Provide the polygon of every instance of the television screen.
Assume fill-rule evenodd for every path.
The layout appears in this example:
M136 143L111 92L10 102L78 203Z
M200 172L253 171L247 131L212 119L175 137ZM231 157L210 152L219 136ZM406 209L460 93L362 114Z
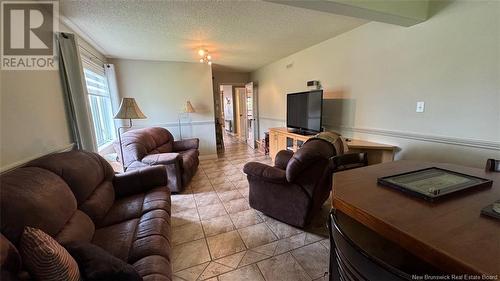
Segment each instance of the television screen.
M323 90L313 90L315 91L287 94L287 127L310 131L315 131L317 132L321 131L322 115L322 106Z

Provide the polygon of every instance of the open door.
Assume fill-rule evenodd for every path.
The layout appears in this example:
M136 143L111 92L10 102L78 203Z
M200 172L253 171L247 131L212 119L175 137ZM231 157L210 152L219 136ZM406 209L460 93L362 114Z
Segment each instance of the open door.
M256 141L258 137L258 127L257 120L258 116L257 107L257 95L254 84L255 83L251 82L245 85L246 92L247 122L246 121L247 127L247 137L246 141L249 146L254 149L256 148Z
M235 90L236 96L235 94L236 100L235 104L236 106L236 114L235 118L237 119L238 135L239 140L245 142L246 142L247 138L246 136L247 134L247 117L246 94L246 88L244 87L236 87Z

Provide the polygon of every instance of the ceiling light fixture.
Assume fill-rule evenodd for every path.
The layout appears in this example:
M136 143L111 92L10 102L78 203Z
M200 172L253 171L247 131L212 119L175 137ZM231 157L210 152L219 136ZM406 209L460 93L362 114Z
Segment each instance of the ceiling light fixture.
M203 49L199 49L201 50L198 50L198 53L201 58L199 60L200 63L205 63L209 65L213 64L212 63L211 59L212 59L211 55L209 54L207 50Z

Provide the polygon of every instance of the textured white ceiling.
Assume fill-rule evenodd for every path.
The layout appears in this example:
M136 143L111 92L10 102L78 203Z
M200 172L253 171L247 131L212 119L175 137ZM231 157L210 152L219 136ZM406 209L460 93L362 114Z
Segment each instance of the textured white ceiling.
M267 2L257 1L122 1L115 0L107 1L83 0L73 1L65 0L60 2L61 13L89 37L110 57L151 60L162 60L194 62L198 61L197 49L204 46L212 55L215 64L219 64L221 68L242 71L251 71L283 57L350 30L366 22L364 20Z

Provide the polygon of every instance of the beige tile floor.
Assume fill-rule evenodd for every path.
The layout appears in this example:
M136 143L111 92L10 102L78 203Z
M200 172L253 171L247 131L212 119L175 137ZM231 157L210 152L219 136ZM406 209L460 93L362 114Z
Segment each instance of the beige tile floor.
M311 226L304 230L293 227L266 216L260 212L251 208L248 203L248 183L242 170L245 163L254 161L271 164L270 158L231 137L225 135L225 152L216 159L201 161L199 170L187 190L181 194L172 194L172 232L174 281L193 281L197 280L224 281L253 280L257 281L300 280L328 280L329 245L325 224L330 202L326 202L321 213Z

